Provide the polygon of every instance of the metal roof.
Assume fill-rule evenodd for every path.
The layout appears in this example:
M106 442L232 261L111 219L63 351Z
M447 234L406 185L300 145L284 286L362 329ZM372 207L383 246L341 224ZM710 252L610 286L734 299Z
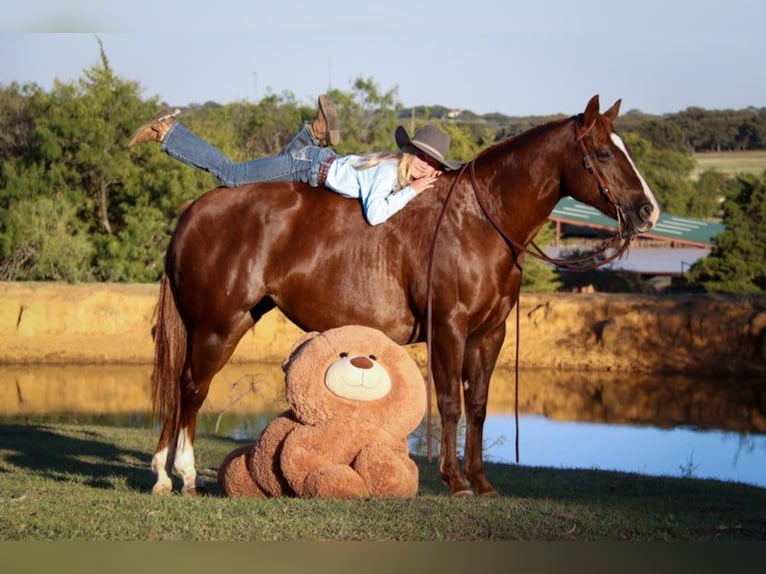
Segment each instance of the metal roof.
M725 230L725 226L722 224L684 217L676 216L662 213L655 228L649 233L641 234L641 237L659 239L697 246L710 247L715 236ZM560 200L549 217L551 220L569 224L591 227L603 228L616 230L616 222L599 211L570 197L566 197Z

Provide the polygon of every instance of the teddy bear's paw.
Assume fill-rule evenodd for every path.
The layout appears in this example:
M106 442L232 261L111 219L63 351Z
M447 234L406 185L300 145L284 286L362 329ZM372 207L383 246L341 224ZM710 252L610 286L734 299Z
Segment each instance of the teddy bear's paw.
M309 498L319 497L324 498L368 498L371 494L362 477L349 466L337 464L316 469L307 475L300 493L302 497Z
M418 472L417 465L408 456L379 443L373 443L364 447L354 460L353 467L364 480L373 496L386 496L404 498L414 497L418 490Z

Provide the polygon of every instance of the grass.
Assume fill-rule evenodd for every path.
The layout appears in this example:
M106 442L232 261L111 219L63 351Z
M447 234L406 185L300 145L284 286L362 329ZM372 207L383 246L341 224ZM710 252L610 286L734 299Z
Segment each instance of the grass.
M154 478L148 467L156 436L145 430L70 424L0 424L0 539L7 541L130 541L139 540L196 541L526 541L574 540L607 541L629 540L766 541L766 489L740 484L690 478L649 477L636 474L590 470L535 468L513 465L487 464L488 476L502 496L495 498L451 498L439 478L436 463L418 459L422 483L417 497L409 500L371 500L227 499L219 495L215 481L218 463L239 443L214 436L200 437L195 446L200 473L211 488L211 497L189 499L181 496L157 497L149 495Z
M755 151L725 152L715 152L695 153L693 158L697 161L697 165L691 176L695 179L703 172L709 169L715 169L720 172L725 174L732 175L740 173L746 173L758 175L762 174L766 168L766 150L757 150Z

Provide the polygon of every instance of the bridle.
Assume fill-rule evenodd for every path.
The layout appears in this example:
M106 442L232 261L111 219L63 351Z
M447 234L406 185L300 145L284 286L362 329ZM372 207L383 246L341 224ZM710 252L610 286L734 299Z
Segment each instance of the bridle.
M535 257L569 271L583 271L595 269L613 261L623 255L629 247L633 234L624 232L626 218L621 204L610 190L594 164L583 139L594 126L595 122L582 133L578 127L584 115L580 114L573 117L574 137L582 156L582 165L595 180L600 193L605 200L614 207L618 226L616 234L605 240L597 250L580 258L557 259L549 257L534 241L530 242L531 250L511 238L486 206L480 194L475 174L475 159L464 164L453 180L443 203L432 237L427 272L426 331L427 357L427 460L431 462L431 415L432 401L431 396L432 374L432 282L434 257L437 238L449 203L458 182L468 170L472 191L483 214L508 245L513 255L514 264L519 272L523 272L519 259L520 254L526 252ZM519 460L519 414L518 410L519 342L520 307L517 300L516 307L515 391L515 420L516 434L515 451L517 464ZM605 255L611 249L615 249L614 253Z
M583 165L588 172L593 176L597 183L599 191L606 201L615 207L618 224L618 228L624 214L621 206L619 202L614 196L605 183L600 173L596 170L589 152L586 147L584 142L584 138L595 124L595 122L585 130L585 132L580 133L579 126L579 121L582 115L575 117L573 124L574 124L575 140L581 152Z

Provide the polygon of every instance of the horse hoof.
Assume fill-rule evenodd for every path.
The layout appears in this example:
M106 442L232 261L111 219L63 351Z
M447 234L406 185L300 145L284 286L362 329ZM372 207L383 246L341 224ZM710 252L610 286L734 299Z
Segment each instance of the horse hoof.
M479 496L483 497L487 497L491 498L495 497L499 497L499 495L497 491L493 489L487 491L479 493Z
M193 487L183 487L181 492L183 496L191 498L199 497L203 496L207 496L209 493L208 489L204 486L200 486Z
M155 484L152 489L152 495L161 496L165 496L172 495L173 491L172 486L168 486L164 484Z
M467 497L475 495L471 489L460 489L462 490L458 490L451 493L451 497Z

